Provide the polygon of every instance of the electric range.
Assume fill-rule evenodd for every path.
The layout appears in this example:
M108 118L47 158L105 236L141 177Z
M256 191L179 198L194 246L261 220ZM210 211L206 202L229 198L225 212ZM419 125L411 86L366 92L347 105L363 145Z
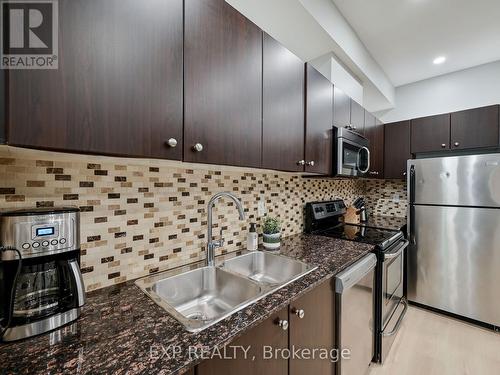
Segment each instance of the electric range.
M375 299L374 303L375 307L374 320L375 344L373 361L383 363L390 349L408 308L407 301L404 291L405 270L404 263L405 253L408 243L401 231L350 224L346 224L341 221L346 211L346 205L341 199L332 201L316 202L307 203L305 209L305 232L316 235L369 244L375 246L373 251L377 257L377 263L374 290Z

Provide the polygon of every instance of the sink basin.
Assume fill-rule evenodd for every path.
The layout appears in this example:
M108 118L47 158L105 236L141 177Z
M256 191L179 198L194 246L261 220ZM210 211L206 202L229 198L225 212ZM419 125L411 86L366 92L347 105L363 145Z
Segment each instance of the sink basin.
M231 272L239 274L264 285L273 286L283 286L301 277L317 268L295 259L288 258L280 255L272 254L260 251L254 251L225 261L221 267Z
M135 283L157 303L184 325L188 331L197 332L219 321L254 302L264 295L262 287L250 280L231 273L217 267L204 267L168 277L160 275L139 280Z
M303 262L278 255L256 251L241 255L225 261L221 267L206 266L193 269L185 268L169 271L137 280L136 284L151 298L184 326L189 332L198 332L216 323L303 276L317 268L310 266Z

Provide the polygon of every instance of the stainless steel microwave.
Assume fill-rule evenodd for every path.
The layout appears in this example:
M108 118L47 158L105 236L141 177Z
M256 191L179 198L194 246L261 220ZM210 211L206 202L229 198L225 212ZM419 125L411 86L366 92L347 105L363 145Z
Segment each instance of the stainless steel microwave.
M334 175L338 176L355 177L362 177L366 175L370 168L370 159L369 140L355 132L345 128L339 128L333 127L334 139Z

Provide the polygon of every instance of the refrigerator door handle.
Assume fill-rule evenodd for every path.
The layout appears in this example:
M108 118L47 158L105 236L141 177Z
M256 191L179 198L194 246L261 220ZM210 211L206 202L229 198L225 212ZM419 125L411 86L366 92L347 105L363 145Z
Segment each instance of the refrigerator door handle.
M409 240L411 245L414 246L416 245L415 222L415 210L414 206L415 200L416 176L415 165L411 165L408 178L409 180L410 200L409 225L410 233Z
M415 185L416 180L416 176L415 165L412 165L410 166L409 177L410 197L410 204L414 204L415 202L415 191L416 183Z

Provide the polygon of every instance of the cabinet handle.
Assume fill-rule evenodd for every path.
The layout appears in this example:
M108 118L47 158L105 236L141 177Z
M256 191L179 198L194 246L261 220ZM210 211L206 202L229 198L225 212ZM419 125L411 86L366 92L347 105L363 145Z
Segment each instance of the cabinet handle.
M403 176L406 176L407 174L407 172L403 172Z
M176 139L174 138L170 138L166 143L169 147L173 148L177 146L178 143Z
M461 144L459 142L455 142L454 145L456 147L457 147Z
M305 315L305 311L302 309L295 309L295 307L292 311L299 319L303 319Z
M313 161L306 162L306 165L309 166L314 166L315 164L315 162L314 161Z
M442 143L441 146L442 148L446 148L446 144L444 143Z
M283 329L284 331L288 330L289 324L287 320L282 320L280 319L277 323L277 325Z
M200 143L196 143L193 147L193 151L197 152L201 152L203 149L203 145Z
M298 160L296 164L300 166L304 166L305 164L305 160L300 160L299 162Z

